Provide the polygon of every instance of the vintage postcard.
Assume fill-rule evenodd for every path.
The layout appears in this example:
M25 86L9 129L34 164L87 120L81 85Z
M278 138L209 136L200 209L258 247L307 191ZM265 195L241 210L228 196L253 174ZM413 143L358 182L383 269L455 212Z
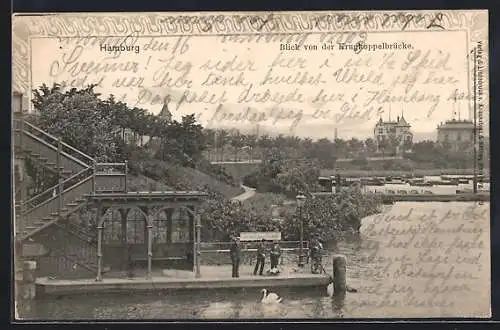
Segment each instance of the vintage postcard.
M13 62L12 126L15 283L15 319L24 320L229 319L491 317L488 60L488 12L484 10L433 10L429 11L380 11L141 13L97 13L19 14L13 16Z

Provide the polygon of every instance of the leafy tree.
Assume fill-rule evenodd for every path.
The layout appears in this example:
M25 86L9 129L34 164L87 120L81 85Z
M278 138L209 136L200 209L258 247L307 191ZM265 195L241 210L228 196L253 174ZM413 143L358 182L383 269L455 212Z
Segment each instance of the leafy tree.
M220 157L220 161L224 161L224 152L226 145L229 141L229 134L226 130L222 129L220 130L218 130L216 135L217 141L217 149L218 147Z
M302 218L299 217L299 213L295 205L286 206L283 199L278 195L266 194L262 198L258 198L248 204L238 205L222 198L216 194L212 194L203 207L202 218L202 241L228 241L230 235L245 231L271 231L280 230L285 240L299 240L300 222L304 220L304 239L309 239L313 233L319 233L323 240L330 241L335 239L347 232L358 233L362 218L377 213L380 209L380 199L374 194L364 194L358 189L343 189L339 194L311 199L307 199L302 211ZM272 211L276 205L278 207L281 219L273 219Z
M356 156L361 152L362 152L364 148L364 142L354 137L347 141L347 147L349 151L350 156Z
M216 136L216 131L212 129L205 129L203 130L205 145L206 145L206 149L208 152L208 159L211 161L215 160L214 154L214 150L216 154L216 142L215 144Z
M317 159L321 167L326 168L333 168L335 164L336 158L336 149L330 140L323 138L312 144L311 148L306 152L306 158L313 159Z
M367 138L364 142L365 148L365 152L368 154L375 154L377 149L375 141L371 138Z
M245 144L244 141L244 137L240 132L236 130L237 131L233 131L230 137L230 143L234 153L234 160L238 162L238 156L242 148Z
M244 144L249 147L249 156L250 160L253 160L254 152L254 148L256 147L257 141L257 136L254 134L250 134L245 136L244 137Z
M183 152L189 156L197 159L206 148L206 142L205 137L202 130L204 128L196 122L195 114L190 115L184 116L183 115L181 125L181 136L179 136L180 140L181 140Z
M81 90L73 89L63 92L59 85L55 84L51 89L44 85L33 92L33 103L36 110L39 114L38 124L45 130L100 161L122 161L121 156L117 154L117 127L114 121L113 112L113 103L109 101L103 101L99 99L99 94L94 91L93 85Z

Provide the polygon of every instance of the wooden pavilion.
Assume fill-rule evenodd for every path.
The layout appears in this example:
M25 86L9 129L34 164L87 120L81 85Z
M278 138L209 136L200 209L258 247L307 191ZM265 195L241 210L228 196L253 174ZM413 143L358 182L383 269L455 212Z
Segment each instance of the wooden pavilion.
M199 207L207 193L192 191L170 191L168 192L134 192L102 193L87 195L89 201L96 208L97 240L97 281L102 281L103 265L108 266L112 269L127 270L136 265L143 265L147 270L146 277L151 278L153 268L177 268L195 271L196 277L200 277L199 253L200 245L200 225Z

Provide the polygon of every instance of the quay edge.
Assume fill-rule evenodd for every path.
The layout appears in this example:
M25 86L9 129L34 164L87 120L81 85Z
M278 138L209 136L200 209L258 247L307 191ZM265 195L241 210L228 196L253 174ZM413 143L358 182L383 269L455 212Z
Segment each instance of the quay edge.
M37 298L41 298L49 296L66 296L92 294L111 294L115 293L152 292L184 290L206 290L236 288L236 289L281 287L294 288L315 288L328 285L330 279L325 275L299 274L302 276L272 277L274 276L258 277L254 277L226 278L222 279L212 278L187 279L155 278L149 280L137 278L131 279L104 279L100 282L93 279L81 280L50 280L46 278L40 278L36 280Z

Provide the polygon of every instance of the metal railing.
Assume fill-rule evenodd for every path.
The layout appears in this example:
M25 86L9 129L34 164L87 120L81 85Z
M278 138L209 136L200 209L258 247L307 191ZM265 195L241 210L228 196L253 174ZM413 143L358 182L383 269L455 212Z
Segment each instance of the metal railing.
M84 169L72 176L59 183L56 184L26 201L22 205L22 212L26 213L47 201L62 197L59 191L62 190L63 194L78 183L92 176L98 177L100 179L96 178L96 191L102 190L125 191L127 190L127 162L122 163L96 163L95 168L90 168ZM97 172L97 169L108 168L110 167L114 168L119 167L123 168L122 172L109 170L105 171ZM113 179L119 183L117 186L114 182L110 183Z
M68 192L70 190L80 182L92 176L93 174L93 168L87 168L57 184L47 189L43 192L33 197L26 201L22 205L22 210L23 214L29 213L34 209L38 207L47 202L63 197L64 193ZM62 193L59 193L59 190L62 190Z
M126 161L122 163L95 163L95 170L94 168L95 176L95 186L94 193L105 192L128 192L127 178L128 180L128 162Z
M232 242L215 242L211 243L205 242L200 243L200 252L203 253L212 252L216 252L220 253L229 252ZM300 241L279 241L281 251L300 251ZM260 242L256 241L249 242L240 242L241 251L255 252ZM303 245L303 250L308 250L309 246L308 242L304 240ZM268 242L268 248L271 248L271 244Z
M200 248L200 262L203 264L221 264L230 263L229 249L232 243L230 242L220 242L212 243L202 242ZM300 249L300 241L279 241L281 252L279 264L288 264L298 262ZM240 263L252 265L255 264L257 247L260 242L241 242L241 258ZM303 244L303 253L307 261L309 248L308 242L304 241ZM269 250L272 244L268 244L266 251L266 255L269 255Z
M59 141L58 138L46 132L32 124L21 118L22 119L16 119L13 121L24 121L18 126L23 128L21 134L29 133L48 144L57 149ZM63 155L68 156L84 164L88 167L92 166L94 159L88 155L68 144L61 141L62 153ZM16 130L18 125L15 125Z

